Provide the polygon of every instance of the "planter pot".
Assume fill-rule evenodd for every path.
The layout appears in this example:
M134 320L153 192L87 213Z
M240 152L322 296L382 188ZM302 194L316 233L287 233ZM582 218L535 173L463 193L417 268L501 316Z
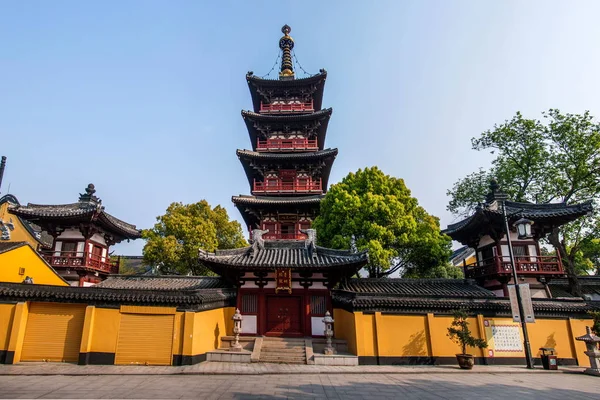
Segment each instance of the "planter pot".
M469 370L473 368L474 364L474 356L469 354L456 354L456 357L460 368L463 369L467 369Z

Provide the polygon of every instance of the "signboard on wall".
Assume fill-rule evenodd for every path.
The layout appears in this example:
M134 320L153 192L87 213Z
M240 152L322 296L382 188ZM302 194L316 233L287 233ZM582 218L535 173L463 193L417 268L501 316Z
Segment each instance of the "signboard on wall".
M292 277L291 268L275 268L276 287L275 292L279 294L279 291L287 291L290 295L292 292Z
M525 322L530 323L534 323L535 319L533 309L529 284L520 284L518 285L525 316ZM512 314L514 322L521 322L521 318L519 310L515 287L515 285L508 285L509 296L510 300Z
M517 325L491 325L491 331L494 344L494 350L497 352L518 352L523 351L523 349L520 332L520 327Z

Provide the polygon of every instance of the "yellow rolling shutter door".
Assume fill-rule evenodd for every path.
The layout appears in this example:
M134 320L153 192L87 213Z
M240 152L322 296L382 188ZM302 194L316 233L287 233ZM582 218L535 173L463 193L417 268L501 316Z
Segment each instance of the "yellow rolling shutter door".
M22 350L21 361L30 361L78 362L81 339L85 316L86 305L56 303L30 303L26 329Z
M159 365L171 365L172 361L173 332L174 326L174 315L138 314L134 314L122 313L121 317L115 362L115 364L136 364Z

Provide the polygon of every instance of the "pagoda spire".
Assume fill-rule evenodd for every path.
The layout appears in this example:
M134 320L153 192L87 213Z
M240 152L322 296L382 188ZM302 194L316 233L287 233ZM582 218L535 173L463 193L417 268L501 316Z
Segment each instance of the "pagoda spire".
M280 80L291 80L295 79L295 75L293 69L292 56L291 52L294 46L294 40L289 34L291 31L291 27L286 24L280 29L284 35L279 42L279 46L283 53L282 57L281 66L279 77Z

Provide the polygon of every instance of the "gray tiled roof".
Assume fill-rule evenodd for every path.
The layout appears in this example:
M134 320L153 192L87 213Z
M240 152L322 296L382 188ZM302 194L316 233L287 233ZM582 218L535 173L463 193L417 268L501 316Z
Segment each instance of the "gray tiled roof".
M534 221L534 229L541 231L550 231L552 227L561 225L574 220L592 211L593 210L591 202L569 205L565 203L536 204L531 203L505 201L506 211L511 223L521 218L526 218ZM503 229L502 215L500 207L493 208L489 206L477 208L474 214L456 223L449 225L442 233L449 235L454 239L466 245L468 239L484 232L488 229L493 226Z
M255 113L255 112L243 110L241 112L244 119L248 119L254 121L260 121L272 123L283 122L302 121L306 121L317 120L321 118L327 118L331 116L333 110L332 108L328 108L317 111L311 113L301 114L275 114L277 115Z
M283 153L270 153L258 152L247 150L238 149L236 153L239 158L246 158L254 160L258 160L268 162L294 161L295 162L311 162L314 160L318 160L337 156L338 152L337 147L332 149L328 149L311 152Z
M28 244L27 242L0 242L0 254L3 253L19 248Z
M232 201L237 205L271 205L275 206L286 205L295 205L310 204L319 205L325 195L315 195L307 196L289 197L283 196L279 197L269 196L262 196L240 195L238 196L232 196Z
M92 305L107 305L116 306L124 304L139 305L154 305L171 306L191 310L199 311L235 305L236 290L228 287L212 288L183 288L155 289L140 284L125 288L103 287L98 285L89 287L56 286L8 283L0 282L0 301L45 301L75 303L86 303Z
M583 295L591 295L595 297L600 297L600 276L580 276L578 279L581 289ZM547 284L550 290L553 298L563 298L576 297L570 293L568 279L563 278L561 279L553 279Z
M363 280L354 279L340 285L340 289L332 291L333 305L350 311L377 312L387 312L413 314L435 313L450 314L455 310L462 309L475 313L483 313L487 315L511 316L510 299L496 297L490 292L468 281L462 280L433 280L386 279L388 281L367 279ZM536 315L551 317L576 317L587 318L587 312L594 309L594 302L587 302L580 299L567 300L563 299L532 299L533 307Z
M430 296L453 297L488 298L496 297L492 292L477 285L473 281L462 279L395 279L391 278L375 279L360 278L358 279L353 279L341 284L339 289L355 293L366 294L364 293L375 294L413 296Z
M76 203L57 205L41 205L29 203L25 206L18 205L10 208L10 212L25 219L31 219L40 225L42 220L51 220L58 219L74 221L97 221L110 231L118 234L130 239L135 239L141 237L141 232L133 225L125 222L111 215L104 211L104 207L94 202L80 201Z
M94 286L101 288L125 289L148 290L191 290L204 289L228 288L232 287L219 277L191 276L155 276L115 275L111 275L104 281Z
M346 250L334 250L317 246L315 251L311 257L303 241L286 240L282 241L272 241L266 240L264 249L257 250L256 254L252 254L251 247L229 250L219 250L215 253L210 253L200 250L200 261L208 266L226 266L259 269L269 269L281 267L289 267L298 269L316 269L340 267L346 266L354 268L360 268L368 262L367 251L356 253Z

